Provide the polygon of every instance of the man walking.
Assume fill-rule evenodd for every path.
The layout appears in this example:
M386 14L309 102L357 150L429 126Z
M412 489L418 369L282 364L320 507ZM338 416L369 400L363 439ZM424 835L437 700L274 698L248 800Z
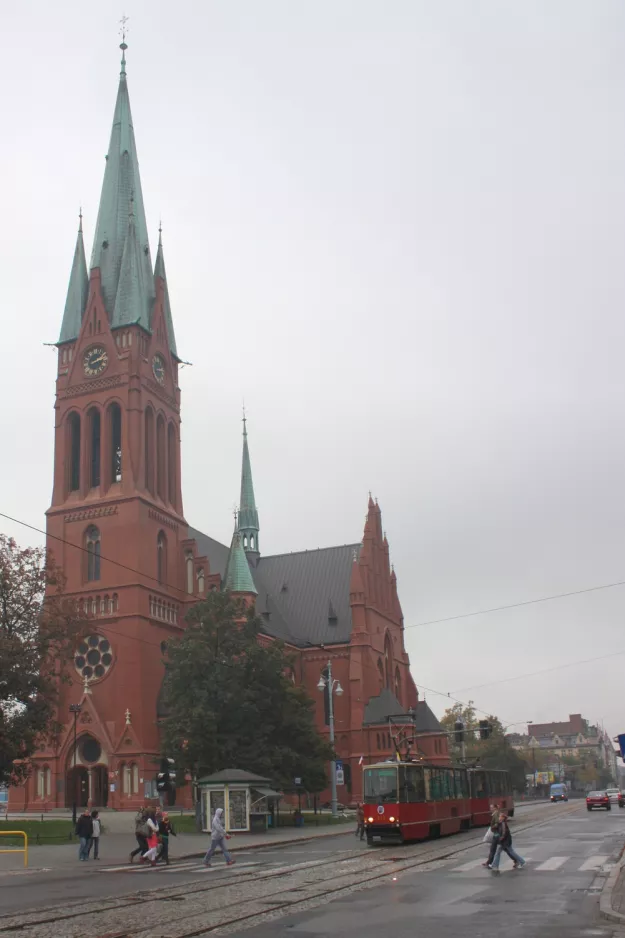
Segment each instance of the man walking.
M227 849L225 842L229 837L223 825L223 808L217 808L214 815L211 827L211 843L204 859L204 864L207 868L211 866L210 860L217 849L221 849L223 856L228 866L234 865L235 861Z
M76 824L75 834L79 837L80 842L79 851L79 860L84 861L88 860L89 851L93 832L93 821L88 809L85 809L84 813L80 816Z
M499 841L497 851L491 869L492 873L499 874L499 865L502 852L506 852L513 861L513 869L521 869L526 865L526 861L512 848L512 836L509 828L507 814L502 810L500 817L498 832Z

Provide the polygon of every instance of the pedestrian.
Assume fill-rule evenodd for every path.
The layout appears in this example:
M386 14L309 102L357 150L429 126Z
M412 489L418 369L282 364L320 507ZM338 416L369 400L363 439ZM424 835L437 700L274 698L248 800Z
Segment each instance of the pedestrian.
M156 866L156 858L160 848L159 827L156 817L156 813L153 809L148 815L146 823L149 830L147 841L148 849L143 856L143 860L148 860L152 866Z
M231 836L227 834L223 825L223 808L217 808L212 821L211 830L211 843L203 861L206 868L211 866L210 860L217 849L221 849L223 855L227 865L231 867L235 862L227 848L225 842Z
M363 803L359 802L357 808L357 821L356 836L359 836L361 841L364 839L365 832L364 813L364 807Z
M129 861L132 865L135 855L139 854L141 861L148 848L147 838L149 835L149 828L147 824L148 810L142 807L138 812L135 818L135 837L139 846L129 854Z
M501 811L498 829L498 841L497 851L491 869L492 873L499 874L499 865L502 852L506 852L509 857L513 860L513 869L521 869L526 865L526 861L512 848L512 836L509 828L507 815L505 811Z
M89 854L92 846L93 846L93 860L99 860L99 842L101 831L101 824L98 811L94 809L91 813L93 830L88 852Z
M168 849L170 835L177 836L172 824L171 823L168 814L164 811L159 820L159 834L161 842L161 851L158 857L159 860L163 860L168 865L170 864Z
M79 852L79 860L84 861L88 860L91 839L93 831L93 824L91 816L87 808L79 818L76 824L75 832L80 841Z
M490 838L488 842L490 845L489 856L487 860L483 865L492 870L492 866L499 841L499 834L498 834L501 815L501 809L495 804L492 811L489 830Z

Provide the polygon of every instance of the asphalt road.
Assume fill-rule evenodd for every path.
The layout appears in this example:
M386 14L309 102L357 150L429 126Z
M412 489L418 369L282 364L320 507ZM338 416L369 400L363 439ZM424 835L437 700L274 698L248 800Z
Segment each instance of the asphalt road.
M587 813L582 805L533 805L519 809L514 824L516 848L529 859L527 869L513 873L506 857L499 878L481 868L485 850L481 831L405 847L369 848L350 834L285 846L239 852L236 866L227 869L219 857L208 872L194 859L166 868L120 867L84 865L80 868L0 877L0 931L24 938L72 938L108 935L118 938L182 938L205 935L247 935L251 938L279 938L284 934L321 938L339 932L369 936L391 935L402 938L422 929L439 938L470 932L473 936L537 936L541 938L616 934L614 926L605 927L594 922L598 893L625 839L625 811Z
M383 934L399 938L414 938L415 934L426 934L431 938L450 938L468 934L475 938L577 938L623 936L623 930L598 919L598 897L610 871L625 843L625 812L612 809L610 813L582 809L575 813L559 817L559 805L552 807L550 822L514 836L514 848L528 861L525 869L515 871L509 858L502 858L500 876L495 876L483 868L484 848L475 848L460 859L452 858L428 867L387 876L380 886L339 899L331 904L253 928L228 932L248 938L281 938L288 935L304 938L327 938L341 934L356 934L361 938L379 938Z

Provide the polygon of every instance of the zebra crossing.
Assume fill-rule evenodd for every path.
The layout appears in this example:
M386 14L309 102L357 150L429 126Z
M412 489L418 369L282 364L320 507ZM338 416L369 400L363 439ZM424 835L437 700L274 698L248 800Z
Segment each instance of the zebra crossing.
M586 858L571 856L554 856L538 861L532 862L532 856L523 856L531 869L537 872L557 872L566 867L567 872L608 872L613 866L608 855L594 855ZM449 872L459 874L472 872L484 867L485 860L483 856L476 859L449 868ZM500 869L502 873L514 869L505 855L502 859Z

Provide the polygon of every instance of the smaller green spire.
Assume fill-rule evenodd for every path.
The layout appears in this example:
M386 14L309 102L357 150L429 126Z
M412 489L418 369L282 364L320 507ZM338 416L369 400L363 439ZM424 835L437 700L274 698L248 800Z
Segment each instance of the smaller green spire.
M142 324L148 319L151 305L152 295L151 285L145 282L145 269L142 259L141 247L137 236L134 206L134 194L131 194L126 237L122 258L113 317L113 321L116 326L138 323Z
M164 314L168 335L169 347L173 355L178 359L170 301L169 296L167 278L165 268L162 239L162 224L159 223L159 236L157 253L154 273L155 283L160 277L164 283Z
M255 501L246 424L247 420L244 409L243 414L243 447L240 502L239 509L238 530L243 535L245 551L259 553L259 519Z
M79 216L79 226L71 271L60 336L59 344L76 339L79 334L88 296L89 283L84 246L81 209Z
M237 593L250 593L257 596L257 592L242 543L241 534L235 530L233 534L224 581L224 589Z

